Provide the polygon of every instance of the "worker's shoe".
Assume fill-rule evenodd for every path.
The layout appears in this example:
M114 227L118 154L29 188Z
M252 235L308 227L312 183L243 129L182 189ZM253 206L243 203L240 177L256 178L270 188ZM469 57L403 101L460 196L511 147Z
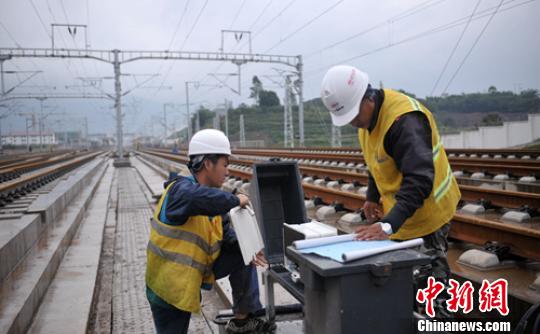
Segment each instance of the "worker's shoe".
M250 316L249 318L238 320L240 319L231 319L228 323L226 327L226 333L232 334L235 333L274 333L276 328L275 323L270 323L258 318Z

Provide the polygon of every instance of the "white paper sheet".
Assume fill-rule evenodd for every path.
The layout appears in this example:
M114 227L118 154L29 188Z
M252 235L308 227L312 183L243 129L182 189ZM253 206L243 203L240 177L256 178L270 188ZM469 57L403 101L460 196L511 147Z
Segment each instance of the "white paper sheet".
M284 223L284 225L301 233L305 236L305 239L311 239L324 237L333 236L337 235L337 229L333 227L327 225L316 221L300 224L290 224Z
M294 241L293 246L303 253L312 253L338 261L343 263L370 256L389 251L414 247L421 245L424 239L419 238L401 242L389 240L369 241L361 241L355 240L355 234L348 234L339 236L313 239L308 240Z
M301 249L314 247L350 241L354 240L356 234L346 234L344 235L326 237L313 239L303 240L298 240L293 242L293 247L300 250Z
M234 207L230 212L231 221L233 225L239 244L245 265L248 265L259 251L264 248L264 245L253 210L248 207L244 208L238 207Z
M400 242L395 242L391 245L387 245L377 248L372 249L356 250L345 252L341 255L344 262L347 262L366 257L384 252L414 247L419 246L423 244L423 239L421 238L414 239Z

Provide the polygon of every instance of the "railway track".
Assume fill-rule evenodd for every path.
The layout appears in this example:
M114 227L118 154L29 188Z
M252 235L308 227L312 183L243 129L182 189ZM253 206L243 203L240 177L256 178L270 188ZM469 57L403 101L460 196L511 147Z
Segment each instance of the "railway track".
M467 202L481 203L487 207L495 210L491 213L481 216L475 216L457 213L452 220L452 227L450 236L456 239L481 245L489 241L495 241L510 245L512 254L535 260L540 260L540 223L524 223L504 222L500 221L500 215L496 210L503 209L509 209L528 210L535 213L540 207L540 194L491 189L460 185L460 189L462 193L462 201ZM304 182L303 187L306 198L316 198L327 204L338 204L348 211L356 212L361 209L366 199L366 195L356 192L333 189ZM341 177L344 182L358 182L367 181L367 177L359 181L358 173L340 174L328 169L305 167L300 167L300 173L305 175L310 172L316 173L318 177L331 179L337 176ZM251 180L251 166L254 161L231 158L229 170L232 177L246 181ZM187 163L188 157L146 149L145 153L183 164ZM346 179L347 174L351 179Z
M51 153L35 156L31 156L21 159L16 159L9 162L4 162L0 163L0 183L11 180L20 176L25 173L57 163L71 159L76 156L82 153L70 152L64 152L62 153Z
M449 160L453 170L469 174L480 172L493 176L501 174L516 178L526 176L540 177L540 160L530 159L504 158L484 157L486 158L470 157L458 157L449 155ZM310 161L316 160L323 161L330 161L359 164L365 164L365 160L359 151L355 153L335 153L299 152L280 150L264 150L238 149L233 151L234 155L292 158L299 160Z
M276 150L270 149L237 149L233 151L233 155L238 158L243 157L248 157L252 159L259 157L264 158L269 158L273 157L277 158L297 160L300 167L315 166L327 168L355 170L366 170L365 161L359 150L355 151L346 151L336 152L307 150L295 151L291 149ZM476 153L471 157L449 156L450 163L454 172L459 172L455 175L473 175L476 173L481 173L483 179L489 179L501 174L509 179L519 179L523 177L534 177L532 183L536 179L540 178L540 160L529 159L484 157L485 158L478 157L480 153ZM170 154L170 150L160 149L153 149L153 151L157 151ZM535 152L540 152L531 150L529 153L521 156L534 156ZM495 152L514 152L513 156L517 156L515 152L506 150L507 151L492 151ZM184 151L179 153L186 154Z
M460 189L462 193L462 200L470 203L482 202L487 206L494 207L518 209L540 209L540 194L493 189L464 185L460 185ZM337 181L341 184L351 183L356 187L368 185L368 178L367 174L352 172L345 170L300 166L299 166L300 173L304 176L309 176L313 178L325 179L328 181ZM152 150L148 150L144 152L184 164L188 163L188 157ZM230 163L249 167L257 161L246 159L241 159L231 158ZM251 177L250 173L245 172L244 174L239 173L238 176L247 182Z
M478 157L487 158L491 157L502 158L513 158L540 159L540 150L511 148L503 149L488 149L466 148L444 148L448 155L474 158ZM357 154L362 153L360 149L356 147L311 147L307 148L279 148L279 151L298 152L327 153L342 153ZM268 150L277 150L272 148L245 148L251 150L267 151Z
M72 155L69 157L63 157L50 162L49 161L33 169L29 173L28 169L25 169L25 173L14 179L0 183L0 207L1 207L26 194L39 188L66 173L76 168L98 156L102 152L93 152L77 155Z

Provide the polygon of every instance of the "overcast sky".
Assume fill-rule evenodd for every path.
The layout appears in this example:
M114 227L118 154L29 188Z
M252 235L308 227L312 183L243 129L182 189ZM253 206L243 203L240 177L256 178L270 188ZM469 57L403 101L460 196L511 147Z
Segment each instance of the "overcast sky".
M66 28L54 28L55 48L84 48L86 42L92 50L177 50L219 52L222 29L252 31L252 48L254 53L303 56L305 73L304 93L305 101L318 96L321 79L328 68L335 64L345 63L356 66L369 74L373 85L404 89L420 96L485 91L491 84L502 90L540 89L540 0L385 0L373 1L351 0L334 1L282 0L49 0L0 0L0 47L51 48L51 23L88 25L87 41L82 27L71 35ZM275 90L281 98L284 90L271 80L281 81L274 68L286 70L282 65L248 63L242 67L242 93L238 95L226 88L215 87L218 83L208 73L233 73L237 67L231 63L205 62L201 61L141 60L122 66L122 90L128 90L145 81L149 75L160 74L124 97L126 132L140 132L160 134L164 103L177 103L178 107L168 107L169 126L179 128L185 121L185 81L198 81L202 86L190 89L190 101L213 108L229 98L236 105L241 102L253 103L248 97L252 75L258 75L267 89ZM111 77L113 72L112 65L91 60L17 58L4 63L4 71L44 71L13 90L10 94L55 94L100 93L96 89L84 86L78 77L90 78ZM115 131L111 100L49 100L44 102L48 126L56 128L82 128L82 117L88 117L90 133ZM0 115L9 111L17 113L39 111L40 103L34 100L18 100L4 103ZM232 33L224 38L224 52L249 52L246 34L238 42ZM23 131L24 118L18 114L2 119L2 133ZM5 73L6 91L26 78L30 73ZM111 79L103 79L100 86L103 91L113 93L114 87ZM236 77L229 76L227 83L236 90Z

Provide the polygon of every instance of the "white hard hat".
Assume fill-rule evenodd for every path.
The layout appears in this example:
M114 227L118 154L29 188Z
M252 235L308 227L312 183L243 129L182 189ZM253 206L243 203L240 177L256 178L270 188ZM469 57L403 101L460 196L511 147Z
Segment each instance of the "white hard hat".
M333 124L336 126L342 126L351 122L358 114L360 104L368 86L369 78L367 74L354 67L346 65L339 65L329 69L323 79L321 89L321 94L322 102L330 112Z
M201 130L194 134L189 144L188 156L208 154L216 154L231 155L231 152L229 140L223 132L215 129L205 129Z

